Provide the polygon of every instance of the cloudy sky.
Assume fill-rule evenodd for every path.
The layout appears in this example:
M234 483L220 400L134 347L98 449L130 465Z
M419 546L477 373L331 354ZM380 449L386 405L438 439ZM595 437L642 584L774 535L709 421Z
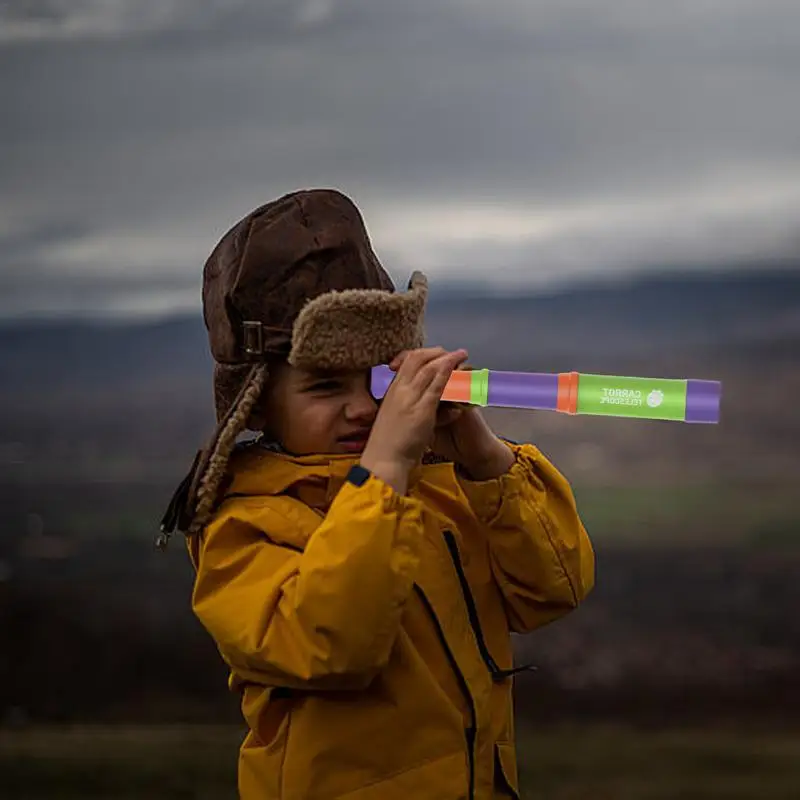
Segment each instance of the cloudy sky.
M201 265L223 231L254 206L299 186L337 186L352 196L363 210L378 253L398 282L416 266L435 279L491 280L496 286L539 285L666 267L757 264L800 255L800 89L800 4L794 0L676 0L660 4L638 0L280 0L0 0L0 314L157 312L198 307Z

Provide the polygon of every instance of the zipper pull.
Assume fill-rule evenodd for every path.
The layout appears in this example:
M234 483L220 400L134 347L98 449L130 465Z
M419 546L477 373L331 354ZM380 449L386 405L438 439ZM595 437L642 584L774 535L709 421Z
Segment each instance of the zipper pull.
M504 681L508 678L520 672L533 671L538 671L538 666L533 664L529 664L518 667L504 670L497 668L491 671L492 678L495 683L500 683Z
M160 532L155 539L154 545L157 550L164 552L167 548L171 535L181 524L185 510L191 485L203 452L202 450L198 450L195 456L189 471L175 490L171 498L160 523Z

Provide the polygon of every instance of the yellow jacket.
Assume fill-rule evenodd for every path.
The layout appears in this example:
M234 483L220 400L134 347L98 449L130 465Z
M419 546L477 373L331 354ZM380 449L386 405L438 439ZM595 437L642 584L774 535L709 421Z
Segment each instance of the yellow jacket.
M452 464L420 465L412 475L408 494L400 497L385 483L357 466L353 456L291 457L252 446L232 459L233 478L215 521L188 547L196 572L192 609L216 643L231 672L229 687L241 693L243 714L250 727L239 756L239 792L242 799L452 800L518 796L512 708L512 632L527 633L570 612L588 594L594 582L594 554L566 480L533 445L512 445L517 459L508 473L497 479L474 484L456 475Z

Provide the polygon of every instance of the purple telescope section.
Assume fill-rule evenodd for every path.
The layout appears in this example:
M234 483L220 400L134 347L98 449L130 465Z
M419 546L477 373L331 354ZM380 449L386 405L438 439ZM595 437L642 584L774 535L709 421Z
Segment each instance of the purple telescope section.
M394 378L395 374L387 365L381 365L374 367L371 371L371 382L370 391L374 398L381 399L385 394Z
M491 372L489 381L488 394L488 402L490 406L553 410L557 410L558 384L558 374L513 372L498 372Z
M709 381L689 379L687 383L685 419L686 423L719 423L719 408L721 393L721 383L716 381Z

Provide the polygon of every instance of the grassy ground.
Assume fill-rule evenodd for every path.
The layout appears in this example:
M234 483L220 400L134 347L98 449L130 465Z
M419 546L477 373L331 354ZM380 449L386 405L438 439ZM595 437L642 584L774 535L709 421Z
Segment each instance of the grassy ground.
M562 728L555 735L545 734L520 736L521 780L525 798L549 800L694 800L759 798L763 800L784 800L800 797L800 733L786 734L708 730L637 731L621 727L594 726L587 728Z
M536 733L520 733L519 746L524 797L545 800L658 800L714 798L780 800L800 797L800 732L702 730L639 731L628 728L596 725L549 728ZM56 798L132 798L214 800L235 799L235 761L240 731L230 727L163 727L152 728L132 727L47 728L0 732L0 796L9 800Z
M644 546L656 544L781 548L800 546L800 514L797 507L794 487L786 485L761 486L749 491L733 486L701 485L690 486L576 487L575 492L579 509L595 541L608 544Z
M786 482L757 486L704 484L682 485L621 485L597 486L577 484L574 488L580 511L592 535L598 543L643 546L654 544L775 547L800 546L800 513L797 508L795 483ZM127 538L150 543L174 487L151 484L87 484L77 493L73 485L63 484L20 486L0 482L0 506L7 510L4 527L7 534L24 532L28 524L27 516L32 510L42 514L47 533L57 533L88 541Z

